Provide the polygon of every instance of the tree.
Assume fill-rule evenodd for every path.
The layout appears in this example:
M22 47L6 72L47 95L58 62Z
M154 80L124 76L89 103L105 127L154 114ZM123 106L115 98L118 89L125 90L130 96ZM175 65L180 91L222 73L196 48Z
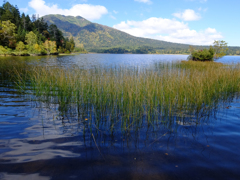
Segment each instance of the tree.
M38 20L34 21L34 25L36 29L39 33L44 34L43 31L49 30L48 29L48 25L44 20L43 18L39 18L41 19L36 19Z
M31 31L32 32L28 32L30 33L26 34L25 38L25 42L28 44L28 49L31 53L35 53L34 45L37 44L37 35L35 34Z
M36 44L34 46L34 52L38 54L41 54L43 50L42 45Z
M25 41L28 45L33 47L37 42L37 35L35 34L31 31L32 32L28 32L30 33L26 34L25 38L26 40Z
M71 47L72 47L70 42L68 41L66 41L65 46L66 50L69 52L71 52Z
M14 9L13 7L14 20L14 24L18 27L20 24L21 23L20 18L20 12L17 6L16 5Z
M214 54L214 50L211 46L210 49L206 49L195 51L191 54L193 62L194 61L213 61Z
M72 52L73 51L75 47L75 43L72 36L71 35L70 42L71 46L70 51Z
M56 53L57 52L56 47L57 49L56 41L49 41L50 47L50 52L52 53Z
M17 43L16 50L20 52L21 54L26 48L25 44L21 41Z
M2 46L0 44L0 54L3 55L7 54L7 49L6 49Z
M9 21L2 21L2 23L0 23L0 45L7 46L9 46L14 42L16 34L15 35L16 27L16 26L8 20Z
M56 53L57 51L56 49L57 45L56 47L56 43L57 42L53 41L46 40L43 44L44 47L47 52L47 54Z
M14 6L13 6L8 2L7 2L3 4L3 11L4 11L1 16L1 20L4 21L10 20L13 24L14 20L14 16L13 9L14 11Z
M189 60L198 61L213 61L215 51L213 47L211 45L209 49L197 50L196 50L191 46L190 45L190 50L191 54L188 58Z
M3 53L5 48L9 54L17 46L17 50L21 50L21 46L25 44L27 49L32 53L38 53L40 52L46 54L45 49L42 43L49 39L48 45L52 48L50 48L49 53L57 53L56 48L62 47L60 49L61 52L66 52L66 49L68 48L70 52L74 50L75 44L73 38L69 40L65 39L62 32L58 28L56 25L52 24L50 26L45 22L43 18L40 18L34 14L31 17L31 18L23 13L20 16L20 12L17 6L14 6L4 0L2 7L0 4L0 44ZM66 47L67 44L67 48Z
M62 33L57 27L55 24L51 24L48 29L49 30L50 40L52 41L56 41L56 43L57 47L62 46L62 41L64 38Z
M22 26L19 26L18 28L16 37L17 41L23 41L24 43L25 39L26 33L25 29L22 28Z
M21 16L23 17L21 18L23 23L23 26L26 31L33 31L33 25L29 16L29 15L25 16Z
M43 44L44 47L48 55L49 53L50 55L50 45L48 40L46 40Z
M214 58L220 58L226 55L227 50L228 52L227 43L225 41L221 40L222 41L217 41L215 40L213 44L214 52L215 50Z

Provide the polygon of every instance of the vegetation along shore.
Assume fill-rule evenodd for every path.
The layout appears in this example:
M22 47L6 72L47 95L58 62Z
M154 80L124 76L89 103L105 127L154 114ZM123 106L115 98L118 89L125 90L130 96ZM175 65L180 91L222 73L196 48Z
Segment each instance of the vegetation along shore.
M33 14L30 19L29 15L21 14L16 6L11 5L9 2L5 2L0 8L0 55L26 56L31 55L55 55L59 53L64 53L68 54L72 52L86 52L83 46L75 47L75 43L72 37L64 37L62 31L54 24L49 25L45 22L43 18L40 18Z

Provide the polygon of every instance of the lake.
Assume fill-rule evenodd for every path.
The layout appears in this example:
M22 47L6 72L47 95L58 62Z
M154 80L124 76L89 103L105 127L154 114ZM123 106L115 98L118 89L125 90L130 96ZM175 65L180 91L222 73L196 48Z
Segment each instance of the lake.
M240 179L240 158L239 154L240 144L240 99L235 96L230 97L228 101L198 117L185 115L183 120L176 119L172 124L153 126L145 122L144 116L139 125L125 130L120 128L108 129L109 125L108 119L103 119L97 124L90 125L89 112L81 112L82 118L72 108L63 115L59 104L37 100L31 95L23 95L11 86L5 83L0 83L0 179L32 179L36 180L61 179L164 179L168 180L179 179ZM172 63L187 59L188 55L142 55L86 54L79 55L39 57L0 57L0 59L10 59L23 60L33 64L40 64L44 66L57 66L69 68L74 67L89 69L96 67L113 68L124 66L125 67L142 69L147 68L154 68L156 63ZM216 61L226 64L233 64L240 63L240 56L226 56Z

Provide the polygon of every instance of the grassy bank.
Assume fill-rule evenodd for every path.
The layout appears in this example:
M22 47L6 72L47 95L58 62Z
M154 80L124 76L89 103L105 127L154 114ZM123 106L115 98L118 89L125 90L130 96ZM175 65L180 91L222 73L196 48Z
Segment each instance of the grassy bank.
M1 79L11 78L22 92L31 92L44 101L59 104L61 108L68 110L72 108L79 112L83 112L92 118L99 119L107 117L111 119L120 120L123 127L128 127L133 123L137 123L139 118L145 118L150 124L154 121L163 120L172 117L190 114L196 114L215 107L221 102L226 100L240 91L240 66L229 66L211 62L183 62L174 64L162 65L156 65L155 70L143 70L123 68L108 69L98 68L87 70L77 68L63 69L56 67L50 67L32 66L22 62L6 62L1 61Z

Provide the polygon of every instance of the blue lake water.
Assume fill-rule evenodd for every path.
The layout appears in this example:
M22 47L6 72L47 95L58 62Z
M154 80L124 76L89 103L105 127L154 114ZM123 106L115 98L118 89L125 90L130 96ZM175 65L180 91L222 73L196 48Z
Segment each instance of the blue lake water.
M105 126L104 121L91 130L89 126L89 122L71 112L62 117L59 104L49 104L39 101L30 101L28 96L23 96L12 88L1 85L0 90L0 179L32 179L36 180L59 179L171 179L240 179L240 158L239 154L240 144L240 100L234 97L214 110L198 117L186 117L182 120L177 120L170 126L160 125L154 128L143 122L138 129L132 129L128 132L117 129L111 133ZM55 66L90 68L97 66L106 67L115 67L122 66L144 68L151 68L156 63L169 63L177 61L186 60L188 56L184 55L124 55L102 54L81 54L72 56L28 57L6 57L26 60L30 63L40 63L44 65ZM240 56L226 56L216 61L222 63L231 64L240 63Z

